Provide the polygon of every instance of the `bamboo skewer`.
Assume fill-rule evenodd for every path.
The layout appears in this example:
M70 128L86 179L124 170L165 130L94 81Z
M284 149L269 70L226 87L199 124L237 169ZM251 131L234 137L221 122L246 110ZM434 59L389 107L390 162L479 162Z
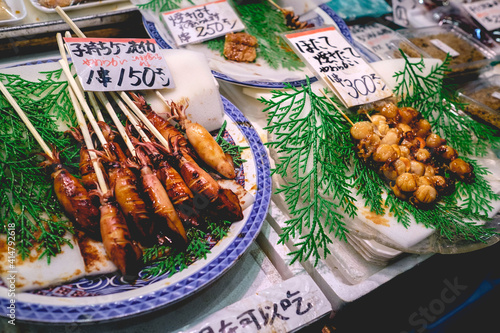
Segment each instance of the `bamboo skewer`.
M350 124L352 126L354 126L354 124L346 114L330 99L323 90L324 89L320 89L320 91L323 95L334 107Z
M78 37L83 38L87 37L85 35L72 20L64 11L60 6L56 6L55 10L61 17L70 27L75 33Z
M74 107L77 118L84 140L86 146L92 161L93 165L98 181L99 188L102 193L107 193L108 189L107 184L105 179L100 165L97 160L97 156L95 152L92 140L86 123L85 118L81 109L78 101L71 86L68 86L68 91Z
M149 120L144 114L134 103L126 93L126 92L123 91L119 93L119 95L125 102L133 112L146 126L153 135L159 140L161 144L168 148L169 147L169 143Z
M125 128L120 121L117 115L110 102L104 93L100 92L95 92L98 98L105 108L112 119L112 120L125 143L132 156L136 156L135 148L126 132Z
M332 91L335 91L335 89L331 83L326 76L323 76L323 79L328 86ZM337 107L337 105L332 102L332 100L321 91L323 94L334 106L344 117L348 117ZM368 119L373 123L373 121L372 117L367 113L369 112L364 112ZM348 120L351 124L352 127L353 125L352 121Z
M102 133L91 110L87 103L83 94L79 89L78 85L75 80L70 70L67 61L66 63L62 60L58 60L67 78L69 83L73 90L77 98L97 136L100 142L103 147L105 146L107 142Z
M87 94L89 98L90 103L95 113L96 117L98 121L104 121L104 119L98 103L93 92L87 92ZM61 55L63 59L63 61L68 62L68 60L66 54L63 49L64 47L64 43L62 39L61 33L57 33L56 38L57 36L57 41ZM77 81L80 91L84 92L84 90L79 81ZM65 37L71 37L71 35L68 30L65 33ZM69 54L69 50L67 50L68 52Z
M146 133L143 130L138 120L134 115L127 107L120 98L116 92L112 91L110 93L113 99L114 99L118 106L122 111L135 129L139 134L145 143L146 142L150 142L150 140Z
M13 97L6 88L0 80L0 90L14 109L25 124L30 132L41 147L45 154L47 154L50 158L54 158L51 150L31 122L24 112Z
M160 99L168 109L168 113L169 112L171 111L171 107L170 106L167 102L163 95L157 90L155 92L158 98L160 98Z
M56 37L58 44L59 50L62 58L59 62L67 78L69 85L73 88L73 92L76 96L88 119L102 146L105 147L107 142L100 130L99 126L96 121L94 116L87 103L83 94L82 89L78 84L74 78L70 70L62 37L59 33Z
M68 86L68 90L70 98L74 107L77 120L81 130L84 140L86 146L88 150L98 182L98 186L102 193L106 193L108 190L106 181L101 167L97 160L97 154L93 151L94 149L93 143L87 126L86 121L72 87ZM61 34L59 32L56 37L59 49L62 59L61 61L67 65L68 64L66 52Z
M89 97L89 100L93 110L94 110L97 120L100 121L104 122L104 118L96 98L95 95L99 92L87 92L87 96Z

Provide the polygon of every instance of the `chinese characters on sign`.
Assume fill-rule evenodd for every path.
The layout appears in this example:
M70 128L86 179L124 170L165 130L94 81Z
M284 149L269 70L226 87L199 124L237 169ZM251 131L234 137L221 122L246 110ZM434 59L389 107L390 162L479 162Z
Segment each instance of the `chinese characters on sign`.
M243 24L231 6L225 0L221 0L202 5L195 6L186 8L163 13L163 18L173 37L177 45L180 46L192 43L197 43L224 35L230 32L240 31L244 29Z
M71 58L84 89L88 91L121 91L150 89L173 88L174 84L170 72L158 46L153 39L117 39L77 38L64 38L71 53Z
M484 1L479 1L470 3L466 3L462 4L472 17L476 19L483 27L489 31L495 30L500 28L500 2L493 0L486 0Z
M390 96L393 94L383 81L336 29L331 27L284 35L295 49L297 54L303 58L316 72L319 76L328 80L335 89L335 93L343 102L348 107L364 104L382 99Z

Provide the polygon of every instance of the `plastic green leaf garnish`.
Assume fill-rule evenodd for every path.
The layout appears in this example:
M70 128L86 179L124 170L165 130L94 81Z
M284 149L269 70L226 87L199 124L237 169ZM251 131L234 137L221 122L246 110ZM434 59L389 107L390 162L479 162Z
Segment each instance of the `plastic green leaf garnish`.
M290 253L292 261L313 259L316 264L330 253L327 247L334 237L345 241L349 220L357 215L357 207L352 192L364 200L357 205L363 205L376 214L390 213L405 227L409 226L413 217L417 222L429 228L434 228L440 236L452 242L463 240L478 242L484 242L490 237L497 234L495 230L470 221L489 220L487 215L492 209L492 201L500 199L485 179L488 170L479 166L472 158L461 157L473 165L475 173L475 181L471 184L457 182L456 189L452 195L442 198L430 209L418 209L409 202L398 199L380 176L357 157L349 131L350 126L325 99L311 91L311 85L298 88L288 87L287 91L274 91L271 99L260 99L266 106L264 112L268 112L268 130L272 136L268 146L275 151L275 167L272 172L281 176L286 181L276 189L275 195L283 195L291 218L282 229L279 242L284 243L295 238L297 250ZM429 119L435 132L437 131L461 153L483 155L489 147L498 145L499 139L491 128L475 122L467 116L449 111L451 107L460 108L455 95L450 93L453 88L443 82L443 74L447 72L447 62L432 69L429 75L422 75L423 62L413 63L406 59L404 71L396 74L399 84L394 92L402 98L401 105L413 106ZM361 116L344 110L354 122ZM457 127L464 131L470 123L470 133L456 131ZM475 147L477 140L471 145L471 139L480 138L481 143ZM432 112L439 112L438 117ZM455 131L450 130L455 125ZM448 117L452 119L448 124Z

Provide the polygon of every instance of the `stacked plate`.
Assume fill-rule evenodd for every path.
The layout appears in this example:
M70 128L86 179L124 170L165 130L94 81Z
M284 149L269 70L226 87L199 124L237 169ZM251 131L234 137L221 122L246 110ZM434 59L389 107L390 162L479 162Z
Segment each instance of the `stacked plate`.
M372 240L363 239L347 233L347 239L349 243L366 261L379 265L386 265L401 255L403 252L389 247Z

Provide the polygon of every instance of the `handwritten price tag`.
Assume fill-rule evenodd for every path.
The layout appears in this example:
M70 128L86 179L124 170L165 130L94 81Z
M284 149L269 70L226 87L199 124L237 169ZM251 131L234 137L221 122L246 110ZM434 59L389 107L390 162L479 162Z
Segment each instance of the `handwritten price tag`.
M89 38L64 38L70 51L72 60L84 89L88 91L119 91L153 89L174 88L174 83L166 62L163 57L158 46L153 39L123 39L115 38L111 39Z
M301 275L289 279L279 284L237 302L213 314L195 326L182 330L181 333L201 333L234 332L256 333L271 332L292 332L320 318L332 310L331 305L325 296L310 277Z
M383 54L387 53L391 51L391 43L396 37L396 33L389 28L381 24L375 22L370 24L364 25L354 25L349 28L354 39L355 39L367 47L372 51L377 54Z
M470 15L478 21L483 27L489 31L495 30L500 28L500 2L493 0L487 0L483 1L479 1L470 3L465 3L461 5L468 11Z
M163 18L173 37L177 45L180 46L193 43L197 43L224 35L230 32L240 31L244 29L244 26L236 13L226 0L222 0L200 5L163 13Z
M393 94L383 81L358 53L333 26L319 29L287 34L285 36L291 46L295 49L297 54L308 63L319 76L327 78L335 89L335 93L343 102L348 107L364 104L382 99L390 96Z

